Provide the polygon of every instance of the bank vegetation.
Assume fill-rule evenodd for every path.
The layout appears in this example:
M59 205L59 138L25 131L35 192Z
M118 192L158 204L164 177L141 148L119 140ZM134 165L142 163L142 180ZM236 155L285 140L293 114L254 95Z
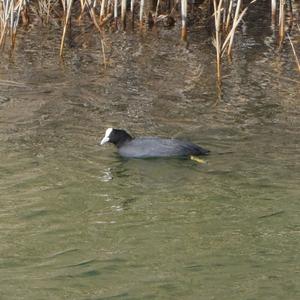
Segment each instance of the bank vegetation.
M22 26L26 28L37 19L46 26L54 19L61 27L61 39L59 56L63 56L63 52L66 45L65 41L67 33L71 31L73 26L80 26L80 22L88 20L93 28L98 32L102 47L103 64L106 65L106 47L104 39L104 33L108 32L133 30L144 33L155 27L170 27L180 23L178 37L186 44L188 40L190 27L199 22L206 24L210 31L216 55L216 78L221 81L222 71L222 62L225 57L232 59L235 35L250 10L255 6L266 4L266 2L255 0L250 1L234 0L0 0L0 46L3 51L9 48L12 53L16 43L18 30ZM298 57L299 51L295 45L294 34L299 37L300 33L299 18L299 1L294 0L269 0L270 11L266 13L266 18L270 18L270 25L273 30L278 42L278 49L285 47L291 47L295 60L295 66L300 71L300 66Z

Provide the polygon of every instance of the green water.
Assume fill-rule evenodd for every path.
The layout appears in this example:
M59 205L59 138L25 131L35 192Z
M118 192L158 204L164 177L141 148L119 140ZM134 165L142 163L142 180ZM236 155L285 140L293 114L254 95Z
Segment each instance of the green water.
M299 220L300 204L299 171L300 81L290 49L274 54L276 47L267 24L261 23L263 33L246 32L237 45L232 65L225 64L221 100L217 95L214 74L214 54L210 40L199 43L199 33L192 34L189 51L177 43L173 31L161 31L159 38L152 34L143 38L138 35L116 33L110 40L115 48L111 55L111 64L106 70L101 66L99 45L91 49L67 49L65 63L58 60L59 36L46 30L41 43L33 44L32 38L40 38L39 32L32 31L20 36L15 55L10 61L2 59L0 65L0 299L265 299L300 299L300 224ZM155 135L185 138L211 150L211 154L202 165L186 160L122 160L111 145L97 146L107 127L127 128L133 135Z

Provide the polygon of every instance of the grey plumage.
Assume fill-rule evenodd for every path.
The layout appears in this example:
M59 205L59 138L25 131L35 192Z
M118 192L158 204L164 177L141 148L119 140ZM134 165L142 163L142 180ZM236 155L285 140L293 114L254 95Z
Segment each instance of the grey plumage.
M117 148L120 155L124 157L131 158L143 158L166 157L185 157L192 156L207 155L210 151L192 143L180 140L174 139L170 139L155 137L150 137L134 138L124 130L120 129L108 128L105 133L105 135L100 142L101 146L102 145L108 142L114 144Z
M201 155L205 155L210 152L192 143L179 140L175 139L166 139L155 137L144 137L134 139L127 143L124 143L118 150L119 154L124 157L142 158L151 157L174 157L178 156Z

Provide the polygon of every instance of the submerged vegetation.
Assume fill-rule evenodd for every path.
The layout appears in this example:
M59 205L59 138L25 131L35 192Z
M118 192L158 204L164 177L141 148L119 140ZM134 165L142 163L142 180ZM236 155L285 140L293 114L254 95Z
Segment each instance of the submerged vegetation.
M208 26L212 34L212 42L216 51L216 73L219 82L221 78L222 57L226 56L231 60L235 34L242 23L245 16L251 7L255 5L262 5L258 1L224 0L76 0L0 0L0 46L2 50L7 47L13 50L15 46L18 27L22 26L26 27L36 19L47 25L52 19L58 21L62 27L60 51L62 57L67 33L71 32L73 24L86 20L92 24L99 34L102 48L103 63L106 65L106 47L104 39L104 33L109 30L125 30L137 28L141 33L155 27L170 27L180 22L181 26L181 38L183 42L187 42L190 24L200 21ZM300 73L300 66L299 61L292 37L295 31L300 32L299 21L299 5L291 0L269 0L270 4L271 27L278 38L278 49L282 48L286 43L291 45L297 68Z

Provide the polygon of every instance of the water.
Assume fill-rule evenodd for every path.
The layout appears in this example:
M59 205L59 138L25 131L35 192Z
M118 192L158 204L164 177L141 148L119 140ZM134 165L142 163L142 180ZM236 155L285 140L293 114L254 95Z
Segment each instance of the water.
M142 37L137 34L117 34L107 37L107 43L115 46L110 55L110 65L106 70L101 66L99 45L93 39L89 48L79 47L66 50L64 64L58 59L59 35L45 28L19 34L16 52L10 61L4 53L0 63L0 280L1 299L298 299L300 295L299 242L299 195L299 118L300 80L288 45L278 54L268 20L260 19L255 28L251 23L237 38L233 65L225 64L221 99L217 93L214 75L214 52L204 29L191 33L189 51L179 43L174 29ZM186 138L211 150L211 154L202 165L186 160L122 160L111 145L100 147L96 144L110 126L128 129L134 135L155 135Z

